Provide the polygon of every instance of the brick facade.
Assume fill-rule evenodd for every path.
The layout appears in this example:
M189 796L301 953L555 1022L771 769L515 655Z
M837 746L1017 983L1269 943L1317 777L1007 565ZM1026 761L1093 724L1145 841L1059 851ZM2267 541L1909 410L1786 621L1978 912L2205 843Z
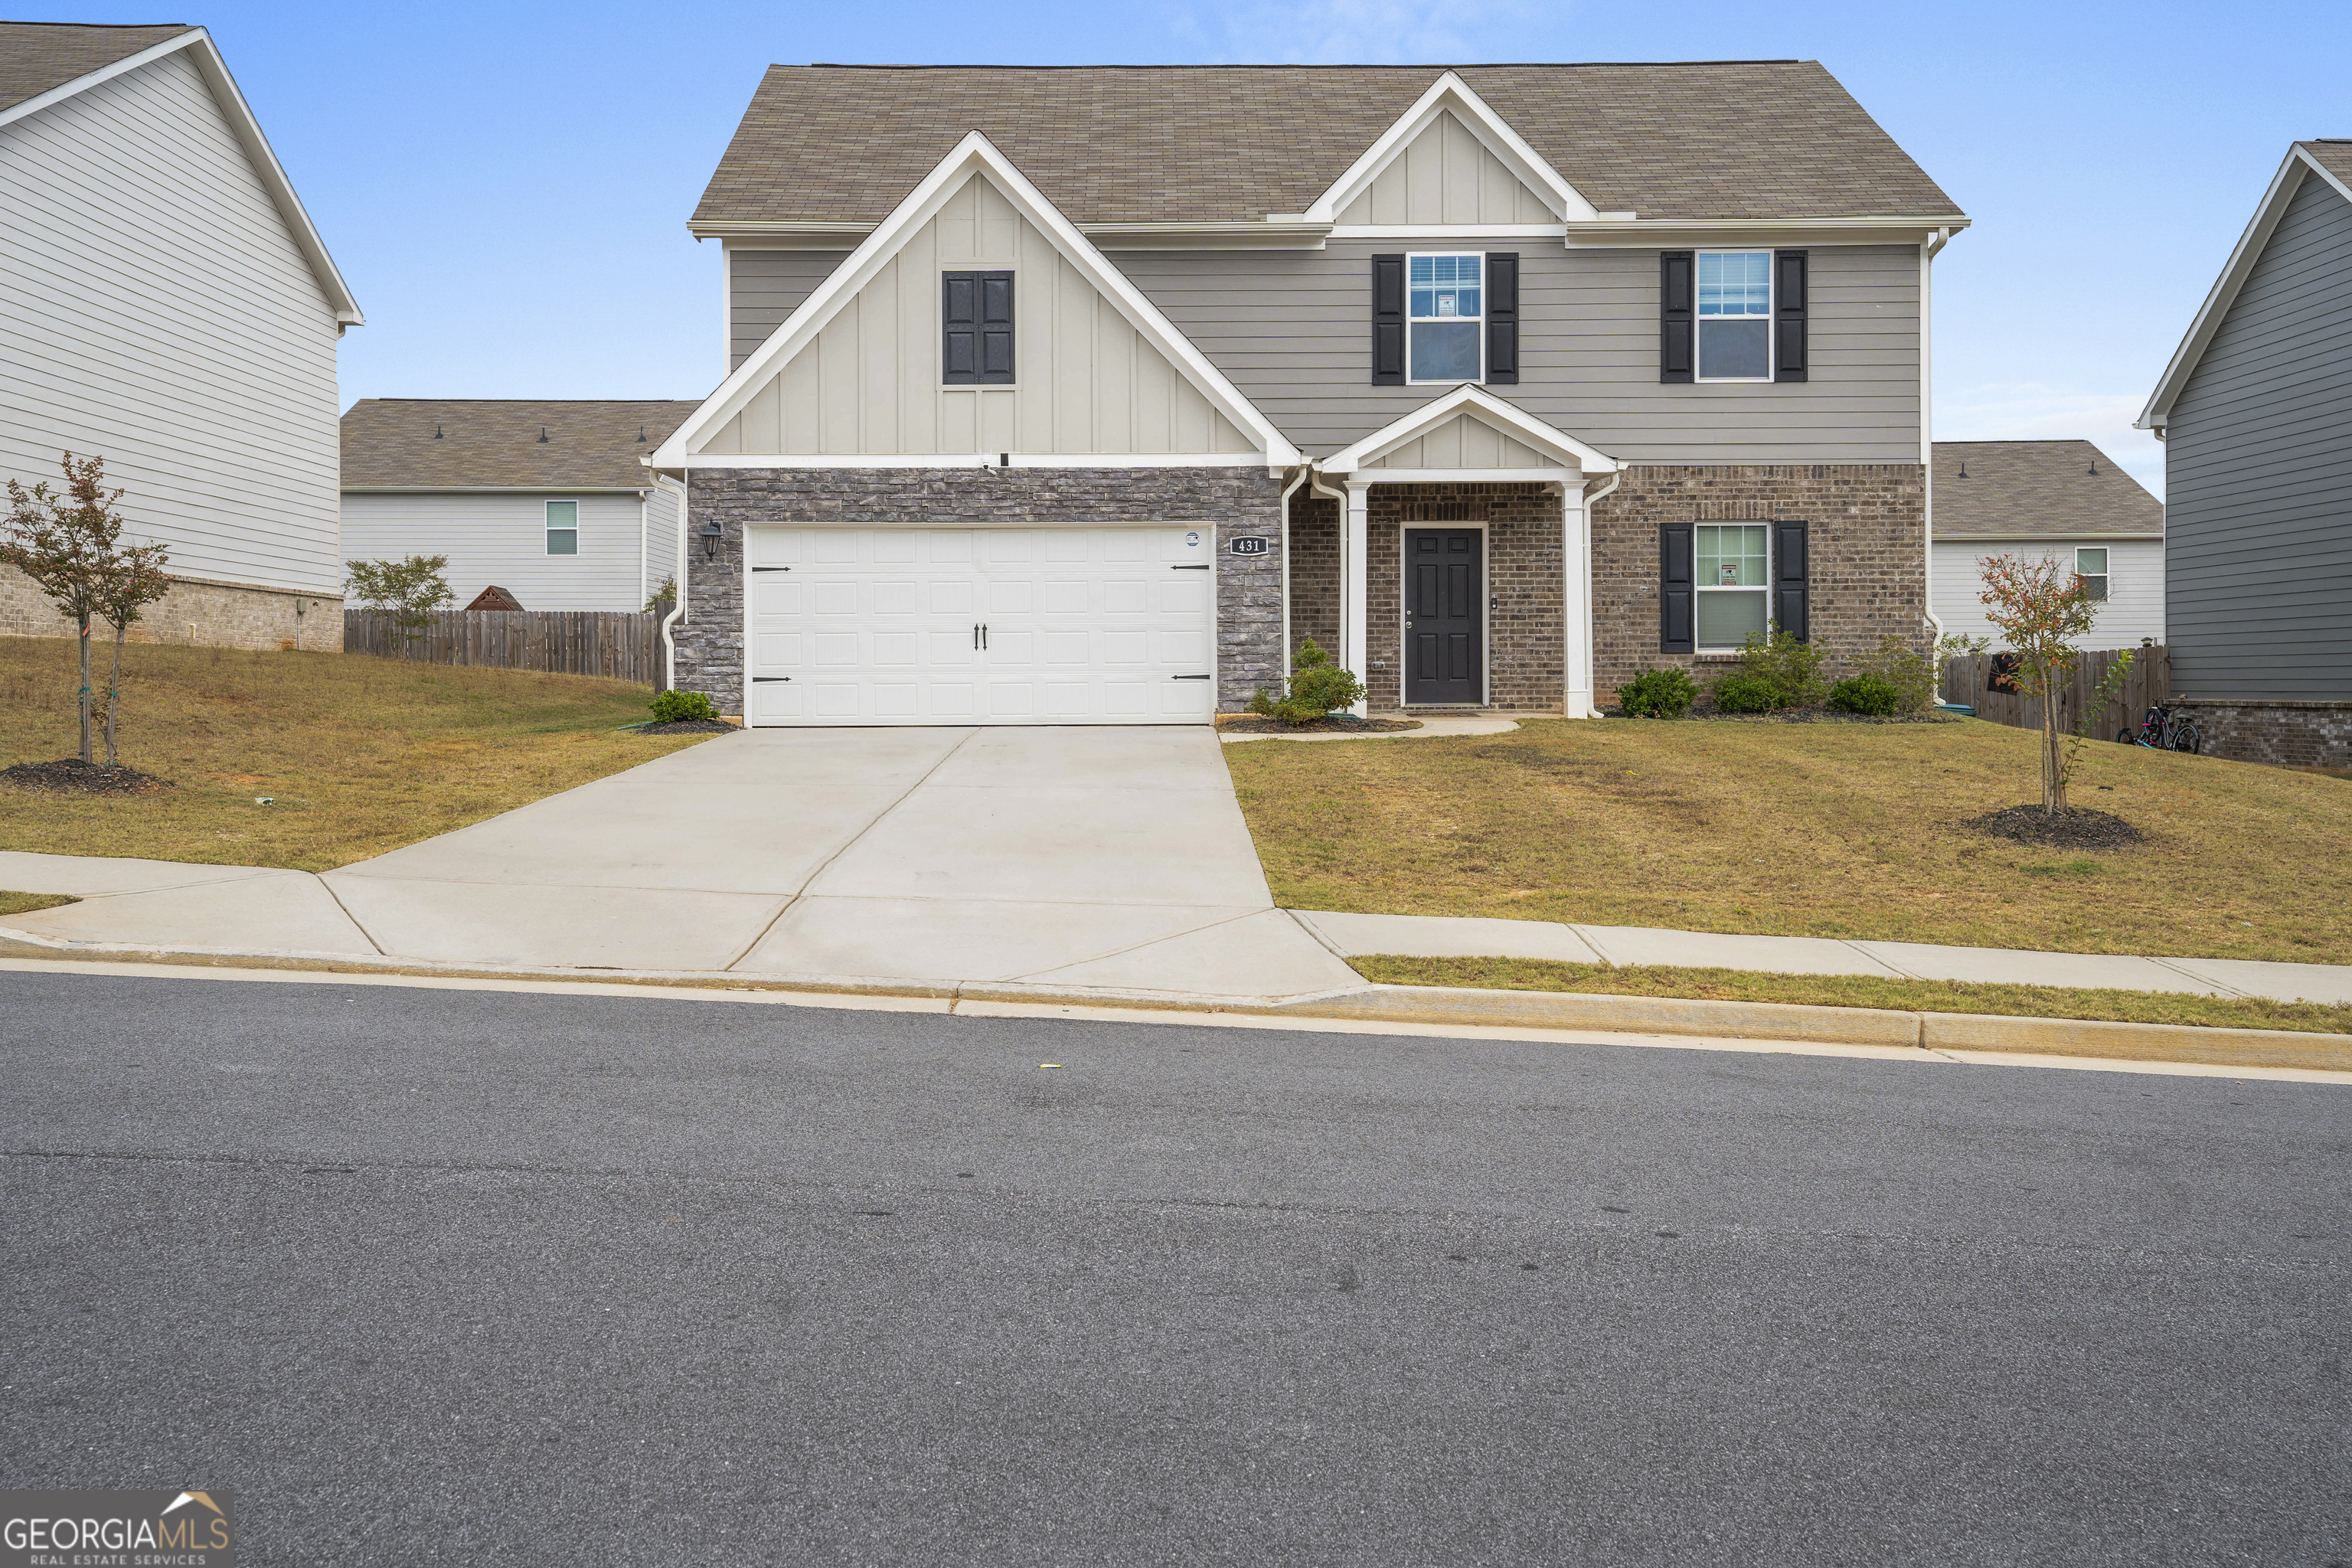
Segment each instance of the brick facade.
M688 615L675 629L677 687L705 693L726 713L743 711L743 527L748 523L905 524L940 527L1014 526L1034 521L1112 525L1151 522L1200 523L1215 528L1219 709L1244 707L1256 689L1278 679L1283 553L1279 480L1258 467L1182 468L989 468L949 469L695 469L690 476ZM1266 538L1271 545L1264 555L1234 556L1225 545L1236 534ZM699 531L715 518L724 531L715 561L702 556Z
M1595 700L1606 703L1619 684L1645 668L1706 663L1708 657L1660 652L1659 526L1667 522L1805 521L1810 526L1809 639L1832 653L1832 664L1874 649L1886 635L1902 638L1924 655L1928 649L1924 468L1912 463L1880 465L1637 465L1627 469L1619 489L1593 507Z
M340 595L323 595L199 579L174 578L163 599L146 607L127 636L129 641L276 650L289 642L318 651L341 651L342 640L342 601ZM0 566L0 636L71 637L74 628L29 579L13 569Z
M1288 545L1290 565L1291 642L1293 650L1309 638L1336 656L1339 646L1340 612L1340 502L1312 494L1303 488L1291 496Z
M2273 765L2352 768L2352 703L2307 700L2219 700L2175 698L2199 729L2204 754Z
M1391 710L1402 707L1402 530L1462 522L1485 525L1488 599L1496 605L1487 612L1488 706L1510 711L1560 711L1564 692L1564 571L1561 497L1552 486L1537 483L1463 483L1450 484L1373 485L1367 493L1367 703L1369 711Z

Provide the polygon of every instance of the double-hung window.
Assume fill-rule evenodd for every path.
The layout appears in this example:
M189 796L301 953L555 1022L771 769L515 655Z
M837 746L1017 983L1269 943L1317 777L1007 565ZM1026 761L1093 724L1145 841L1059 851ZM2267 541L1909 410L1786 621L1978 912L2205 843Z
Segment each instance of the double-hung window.
M1702 252L1696 258L1697 380L1704 382L1772 381L1772 252Z
M1768 630L1769 584L1768 570L1769 526L1763 524L1697 524L1695 531L1695 626L1696 652L1736 651L1749 637Z
M1408 342L1408 381L1414 383L1456 383L1483 381L1485 332L1483 253L1464 254L1411 254L1407 255Z
M2108 550L2104 547L2080 547L2075 550L2075 573L2084 583L2087 598L2094 602L2103 602L2109 596Z
M578 553L578 502L574 500L549 500L544 503L546 553L552 555L573 555Z

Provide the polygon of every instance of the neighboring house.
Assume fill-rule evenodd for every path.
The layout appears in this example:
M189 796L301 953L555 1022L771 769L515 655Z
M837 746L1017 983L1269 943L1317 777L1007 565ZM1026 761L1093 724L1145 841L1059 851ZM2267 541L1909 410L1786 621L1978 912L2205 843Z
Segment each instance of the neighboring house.
M346 561L445 555L456 605L469 605L487 587L501 587L526 610L638 611L676 571L682 485L658 477L642 462L699 405L685 401L362 399L342 419L342 542Z
M1980 562L1998 555L2053 556L2086 581L2099 607L2085 647L2114 649L2164 640L2165 548L2163 504L2091 443L2084 440L1935 442L1934 446L1935 512L1932 542L1932 607L1945 632L2000 640L1981 603Z
M2169 582L2167 620L2173 691L2193 703L2210 751L2256 760L2352 767L2352 140L2294 143L2137 423L2165 441Z
M337 338L363 319L207 34L189 26L119 26L0 22L0 475L59 486L61 453L102 457L133 540L165 543L173 587L133 631L139 637L274 647L289 638L340 648L341 556L337 538ZM26 578L0 568L0 633L58 637L70 629Z
M1770 619L1842 656L1927 637L1928 261L1966 217L1817 63L1769 61L1681 65L1181 68L771 68L689 226L725 245L728 376L654 458L689 484L690 559L672 678L758 724L1203 721L1282 680L1289 654L1311 636L1367 678L1370 709L1475 707L1583 716L1639 669L1724 657Z

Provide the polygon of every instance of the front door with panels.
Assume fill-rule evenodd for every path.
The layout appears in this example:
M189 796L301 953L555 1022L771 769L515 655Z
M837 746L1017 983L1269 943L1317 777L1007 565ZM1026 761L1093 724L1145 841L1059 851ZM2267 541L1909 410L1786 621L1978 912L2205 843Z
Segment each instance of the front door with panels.
M1204 723L1214 717L1213 530L1163 527L955 529L753 527L747 531L746 721L753 725Z
M1478 529L1405 529L1403 537L1404 665L1403 701L1408 704L1480 704L1485 700L1484 535Z

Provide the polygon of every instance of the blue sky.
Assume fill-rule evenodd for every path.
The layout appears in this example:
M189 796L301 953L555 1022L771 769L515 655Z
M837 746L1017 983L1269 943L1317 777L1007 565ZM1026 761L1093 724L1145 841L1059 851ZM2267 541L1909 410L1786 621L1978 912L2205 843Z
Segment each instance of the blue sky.
M1936 267L1937 434L1949 437L2081 436L2096 440L2153 486L2161 477L2158 447L2128 426L2292 139L2352 133L2341 63L2352 51L2352 5L1787 4L1742 12L1722 5L1517 4L1511 0L1199 0L1171 5L271 5L197 3L185 10L32 9L29 20L200 22L211 28L370 319L342 348L343 396L701 396L721 375L717 244L694 242L683 224L769 61L1067 63L1575 60L1819 58L1975 219Z

